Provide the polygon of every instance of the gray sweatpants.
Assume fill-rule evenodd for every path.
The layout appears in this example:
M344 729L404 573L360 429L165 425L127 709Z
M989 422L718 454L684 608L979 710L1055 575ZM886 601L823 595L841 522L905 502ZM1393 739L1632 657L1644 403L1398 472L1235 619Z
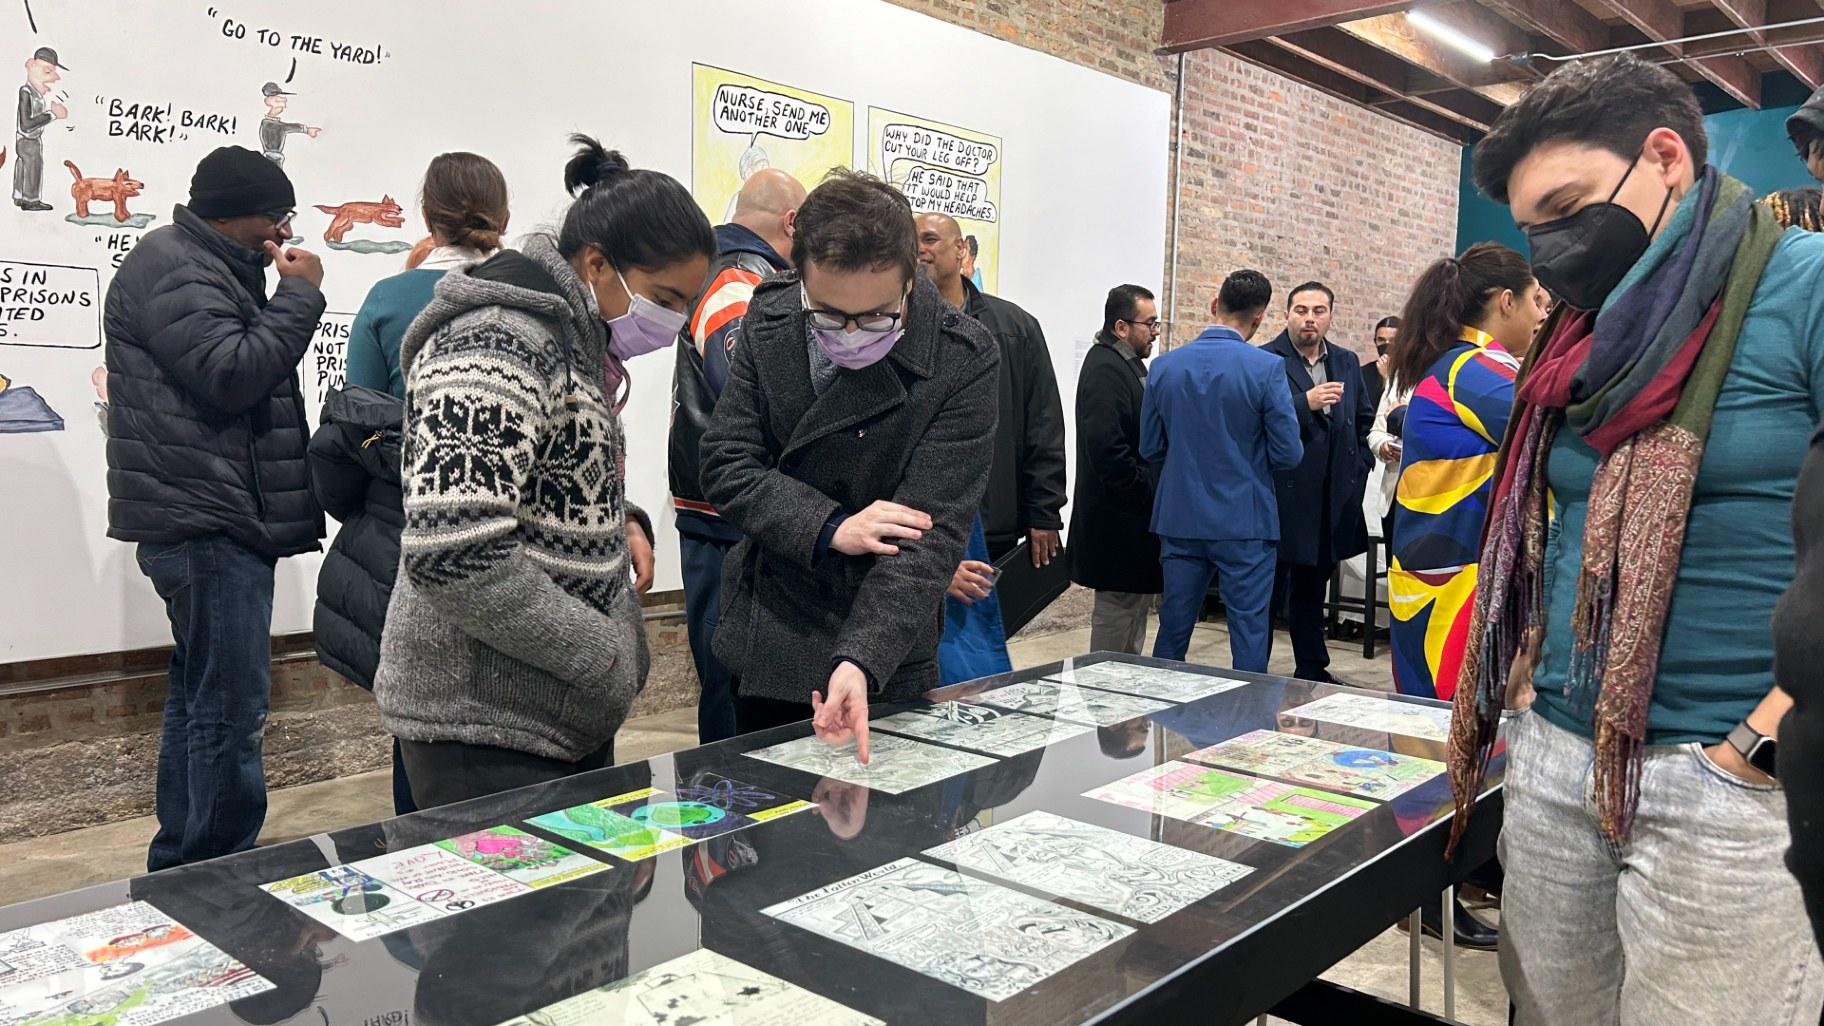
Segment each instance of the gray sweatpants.
M1509 722L1504 826L1498 847L1505 872L1499 964L1521 1026L1666 1026L1735 1023L1815 1025L1824 1006L1824 970L1796 882L1781 863L1789 838L1783 793L1775 786L1750 785L1714 765L1696 744L1649 747L1643 772L1637 816L1628 842L1616 849L1601 837L1591 794L1593 745L1528 711Z
M1143 653L1147 620L1156 595L1097 590L1094 594L1091 624L1091 651L1119 652L1138 655Z

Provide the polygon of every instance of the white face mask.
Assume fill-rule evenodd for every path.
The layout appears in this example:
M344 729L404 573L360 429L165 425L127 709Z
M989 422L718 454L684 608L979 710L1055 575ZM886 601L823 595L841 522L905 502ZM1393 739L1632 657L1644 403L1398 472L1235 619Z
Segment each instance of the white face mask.
M683 312L670 310L643 296L632 292L617 269L617 278L630 300L627 313L607 321L611 334L608 350L623 361L672 346L686 325L687 317Z

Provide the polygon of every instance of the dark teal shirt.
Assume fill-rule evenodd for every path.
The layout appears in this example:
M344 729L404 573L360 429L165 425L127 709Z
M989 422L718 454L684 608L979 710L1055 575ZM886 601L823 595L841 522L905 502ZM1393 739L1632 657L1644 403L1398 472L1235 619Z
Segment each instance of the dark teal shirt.
M1699 472L1664 632L1648 722L1649 744L1716 743L1745 718L1774 685L1771 630L1772 608L1793 577L1794 559L1790 515L1797 477L1824 400L1824 236L1791 230L1781 238L1752 300L1721 392ZM1564 694L1571 651L1571 623L1583 546L1583 531L1597 454L1572 432L1561 430L1549 456L1547 475L1555 509L1546 556L1547 630L1535 679L1538 709L1550 722L1588 737L1591 733L1591 707ZM1649 251L1649 259L1681 237L1690 213L1681 205L1680 215Z
M399 360L400 345L407 328L433 297L434 288L445 272L440 270L413 269L381 280L371 288L353 324L347 350L347 383L390 393L402 399L406 390Z

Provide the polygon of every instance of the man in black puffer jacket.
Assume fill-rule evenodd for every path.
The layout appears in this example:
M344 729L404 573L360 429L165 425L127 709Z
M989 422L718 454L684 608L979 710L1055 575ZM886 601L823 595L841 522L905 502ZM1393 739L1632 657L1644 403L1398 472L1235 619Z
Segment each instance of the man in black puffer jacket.
M150 871L252 848L264 819L266 804L261 748L270 688L272 602L276 559L318 549L325 521L308 488L305 452L308 430L296 372L325 306L320 260L304 250L279 248L289 235L295 192L281 169L250 150L225 146L203 158L192 181L189 206L176 206L172 225L152 231L121 261L104 306L108 384L109 537L138 543L137 560L166 604L175 642L157 773L158 830L147 857ZM281 281L268 300L264 267L275 263Z

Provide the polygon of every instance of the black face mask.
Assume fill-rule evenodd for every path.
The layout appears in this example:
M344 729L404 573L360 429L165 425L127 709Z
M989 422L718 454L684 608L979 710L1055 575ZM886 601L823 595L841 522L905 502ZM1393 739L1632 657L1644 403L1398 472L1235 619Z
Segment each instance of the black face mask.
M1650 230L1628 208L1612 202L1634 168L1632 164L1605 201L1587 205L1566 217L1527 228L1532 254L1532 265L1537 281L1553 295L1575 309L1597 310L1648 248L1673 195L1670 187Z

